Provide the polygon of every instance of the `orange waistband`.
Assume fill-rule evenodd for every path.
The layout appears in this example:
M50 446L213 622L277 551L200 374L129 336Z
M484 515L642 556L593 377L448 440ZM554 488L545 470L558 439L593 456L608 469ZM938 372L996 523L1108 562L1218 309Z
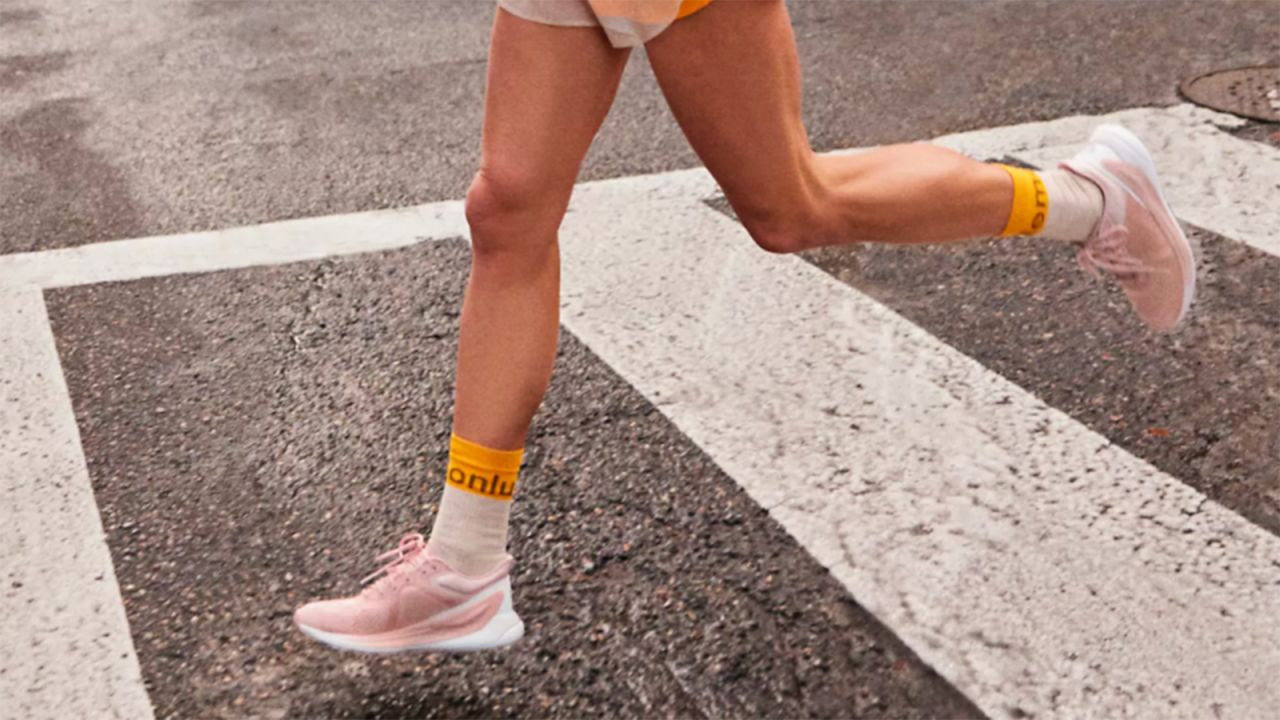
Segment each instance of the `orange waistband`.
M713 0L682 0L677 13L676 19L681 19L693 14L710 4Z

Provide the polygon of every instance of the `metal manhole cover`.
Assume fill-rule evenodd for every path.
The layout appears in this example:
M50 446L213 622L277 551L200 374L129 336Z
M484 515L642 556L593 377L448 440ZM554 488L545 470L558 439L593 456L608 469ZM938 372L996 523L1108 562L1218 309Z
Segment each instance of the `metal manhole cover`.
M1265 122L1280 122L1280 66L1256 66L1234 69L1214 71L1183 82L1180 87L1181 94L1194 103L1214 109Z

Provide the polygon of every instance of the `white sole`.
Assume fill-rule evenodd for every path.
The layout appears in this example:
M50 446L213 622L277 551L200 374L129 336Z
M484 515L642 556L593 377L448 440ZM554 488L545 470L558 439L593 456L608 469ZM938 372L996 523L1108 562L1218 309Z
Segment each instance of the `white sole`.
M470 652L504 647L519 641L524 636L524 623L515 612L511 602L511 591L509 579L505 578L495 585L492 591L480 594L448 612L452 613L465 611L471 606L492 596L493 592L502 592L503 599L498 611L483 627L472 633L440 641L392 646L370 644L367 637L326 632L298 622L298 628L309 637L325 645L339 650L372 654L391 654L403 652Z
M1192 260L1188 266L1183 268L1184 288L1184 296L1178 319L1178 323L1184 319L1195 297L1196 283L1194 256L1189 243L1169 205L1162 188L1153 159L1145 146L1137 136L1122 126L1111 124L1106 124L1097 128L1089 140L1100 144L1108 149L1122 161L1140 169L1152 184L1165 212L1173 219L1173 226Z

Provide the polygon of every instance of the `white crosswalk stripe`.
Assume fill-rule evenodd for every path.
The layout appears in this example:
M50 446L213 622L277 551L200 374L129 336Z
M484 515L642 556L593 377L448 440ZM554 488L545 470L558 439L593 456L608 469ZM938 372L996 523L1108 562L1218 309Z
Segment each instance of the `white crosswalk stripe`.
M563 233L565 325L669 417L885 623L989 715L1203 717L1216 707L1229 717L1259 717L1280 704L1280 636L1273 619L1280 616L1280 540L1126 452L893 313L800 259L758 253L741 227L702 203L583 208ZM642 241L627 231L640 223L647 228Z
M0 647L5 648L0 671L0 717L92 717L147 718L152 715L90 483L79 436L40 289L0 289L0 452L0 516L7 540L0 545L0 566L5 570L0 594Z
M1280 540L1134 457L903 319L798 259L769 256L753 249L739 226L702 204L716 189L705 170L693 170L585 184L576 194L563 232L565 325L671 418L920 656L989 714L1054 711L1070 715L1261 716L1280 704L1280 629ZM18 534L3 554L7 584L0 598L0 640L5 647L32 649L0 660L0 706L23 708L27 716L66 717L94 707L135 718L149 711L39 291L43 288L279 263L391 248L467 233L458 202L0 257L3 378L0 416L0 484L6 521ZM1150 142L1182 219L1272 254L1280 254L1280 151L1226 135L1234 119L1186 106L1115 114ZM944 137L937 141L980 157L1011 155L1041 165L1060 157L1101 118L1079 117ZM72 561L51 563L36 548L50 537L77 549ZM47 592L57 597L39 617L27 608Z

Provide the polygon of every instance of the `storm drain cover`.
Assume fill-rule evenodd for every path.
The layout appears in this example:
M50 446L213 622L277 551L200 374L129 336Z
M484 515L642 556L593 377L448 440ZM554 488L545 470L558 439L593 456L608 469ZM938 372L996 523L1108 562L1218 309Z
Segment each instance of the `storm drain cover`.
M1255 66L1249 67L1214 71L1183 82L1179 90L1187 99L1199 105L1253 119L1269 122L1280 122L1280 66Z

